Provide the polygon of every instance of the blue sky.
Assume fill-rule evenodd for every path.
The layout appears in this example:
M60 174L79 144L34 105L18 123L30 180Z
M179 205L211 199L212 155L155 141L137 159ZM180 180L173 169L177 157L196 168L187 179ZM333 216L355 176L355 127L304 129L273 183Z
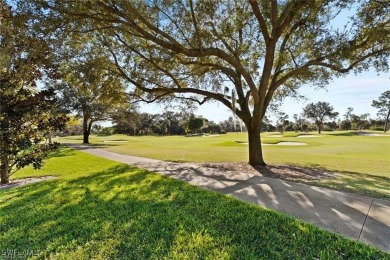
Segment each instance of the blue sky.
M308 98L308 100L302 100L298 101L287 97L280 109L280 110L289 115L289 119L292 120L294 114L300 114L305 105L312 102L324 101L329 102L340 115L341 119L349 106L354 109L353 113L358 115L366 113L369 113L371 118L376 118L377 110L371 106L372 100L377 99L383 91L390 90L390 73L382 73L378 75L374 70L355 75L353 73L342 78L336 78L330 83L326 89L314 89L313 87L303 86L300 89L300 93ZM195 114L217 122L223 121L233 114L223 105L215 102L198 106ZM156 113L161 113L165 110L165 106L157 104L143 104L141 108L141 112Z

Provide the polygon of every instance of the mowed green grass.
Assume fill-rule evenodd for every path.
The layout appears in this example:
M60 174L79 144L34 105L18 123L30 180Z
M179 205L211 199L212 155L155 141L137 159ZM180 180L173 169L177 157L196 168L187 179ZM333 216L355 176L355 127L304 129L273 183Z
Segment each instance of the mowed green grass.
M302 146L263 146L264 157L268 164L295 165L320 169L336 173L336 177L318 181L296 180L310 184L381 198L390 199L390 136L360 136L355 132L324 132L321 137L311 138L298 138L298 133L286 133L281 137L274 137L280 134L262 134L262 142L272 144L283 141L296 142L303 142L308 145ZM221 162L231 161L248 162L248 145L241 142L247 142L247 133L230 133L225 135L202 137L193 137L173 136L157 137L153 136L133 137L122 135L116 135L104 137L92 136L91 143L107 150L118 153L171 161L189 161L208 162L212 161ZM59 141L63 143L82 143L82 137L72 137L60 138ZM310 135L317 135L315 132Z
M388 259L389 255L371 247L326 231L288 216L190 185L186 183L144 170L96 157L68 148L62 148L52 154L42 169L35 171L30 168L23 169L13 177L18 178L29 176L58 175L57 179L0 191L0 249L5 249L38 253L34 258L46 259L262 259Z
M307 146L263 146L264 156L267 163L274 164L295 164L305 166L318 166L338 171L352 171L379 176L390 177L390 136L345 136L343 132L324 134L317 138L298 138L287 132L284 137L273 137L274 135L266 134L262 135L262 143L275 143L283 141L298 142L305 142ZM248 161L248 145L241 142L247 142L247 133L230 133L225 135L202 137L167 136L163 137L150 136L136 137L121 135L115 135L106 137L92 136L91 143L101 145L107 150L118 153L172 161L197 161L201 162L214 161L222 162L227 161ZM82 141L81 137L66 137L58 140L62 143L74 142L78 144Z

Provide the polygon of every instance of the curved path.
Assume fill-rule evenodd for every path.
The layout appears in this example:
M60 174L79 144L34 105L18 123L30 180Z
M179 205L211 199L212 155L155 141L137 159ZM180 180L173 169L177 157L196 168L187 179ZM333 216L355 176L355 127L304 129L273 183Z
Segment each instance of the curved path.
M133 156L123 155L88 146L75 146L71 146L93 155L135 166L182 180L207 189L233 196L241 200L256 204L290 215L328 230L377 247L390 253L390 201L355 195L318 187L312 186L254 175L245 174L238 172L202 167L188 163L174 163Z

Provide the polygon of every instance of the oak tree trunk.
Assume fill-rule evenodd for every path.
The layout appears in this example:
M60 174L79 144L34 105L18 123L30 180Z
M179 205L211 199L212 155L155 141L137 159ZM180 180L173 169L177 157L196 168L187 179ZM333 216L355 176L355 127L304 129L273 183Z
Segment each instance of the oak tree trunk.
M264 158L263 158L261 142L260 137L261 128L260 127L260 122L258 125L252 126L247 126L248 130L248 136L249 156L249 164L253 166L259 165L261 166L265 166Z

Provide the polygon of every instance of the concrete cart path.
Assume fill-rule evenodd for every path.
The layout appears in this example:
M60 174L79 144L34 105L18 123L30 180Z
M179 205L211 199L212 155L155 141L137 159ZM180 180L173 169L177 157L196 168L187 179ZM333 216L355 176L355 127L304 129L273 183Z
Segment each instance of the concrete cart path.
M230 195L242 200L260 205L295 217L314 224L325 229L380 248L385 251L390 252L390 201L355 195L313 186L264 177L256 175L250 175L238 172L202 167L188 163L174 163L139 157L118 154L89 146L72 146L90 154L102 157L119 162L132 165L188 182L207 189Z

